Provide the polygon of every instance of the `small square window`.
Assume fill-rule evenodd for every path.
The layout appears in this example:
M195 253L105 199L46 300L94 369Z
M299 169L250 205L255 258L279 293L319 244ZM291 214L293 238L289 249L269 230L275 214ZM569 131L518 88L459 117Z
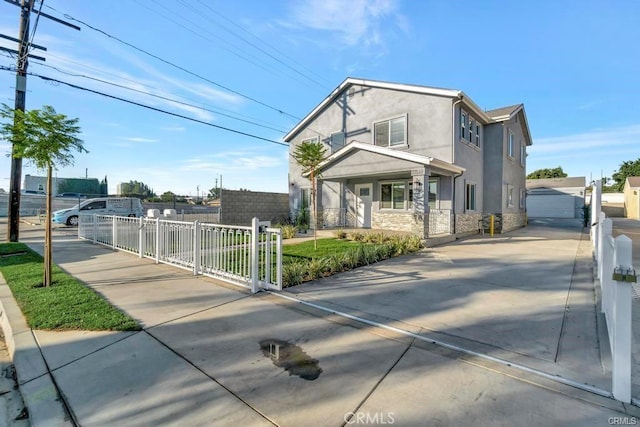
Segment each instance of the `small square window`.
M359 196L362 197L368 197L370 194L370 188L368 187L363 187L359 188Z

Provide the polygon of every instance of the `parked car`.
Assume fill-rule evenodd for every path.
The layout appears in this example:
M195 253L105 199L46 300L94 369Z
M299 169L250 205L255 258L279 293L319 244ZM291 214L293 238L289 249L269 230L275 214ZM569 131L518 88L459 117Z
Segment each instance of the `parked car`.
M82 199L86 199L87 196L81 193L67 192L63 193L61 193L56 196L56 197L65 198L71 198Z
M24 195L41 195L43 196L47 194L43 191L37 190L28 190L24 189L20 192Z
M69 209L58 210L53 213L52 220L55 223L77 226L79 221L79 216L85 214L112 215L118 216L137 217L143 216L143 209L140 199L136 198L95 198L88 199Z

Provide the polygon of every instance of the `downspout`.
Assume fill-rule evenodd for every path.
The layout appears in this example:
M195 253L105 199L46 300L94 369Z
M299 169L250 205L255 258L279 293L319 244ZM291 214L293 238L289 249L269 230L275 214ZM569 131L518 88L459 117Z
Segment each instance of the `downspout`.
M452 154L451 163L455 165L455 146L456 140L455 135L456 131L455 118L455 108L457 104L463 101L463 97L459 91L459 99L452 103ZM462 172L453 177L452 198L452 211L454 220L453 221L453 233L455 236L456 230L456 223L455 219L456 213L456 179L460 177L464 173Z

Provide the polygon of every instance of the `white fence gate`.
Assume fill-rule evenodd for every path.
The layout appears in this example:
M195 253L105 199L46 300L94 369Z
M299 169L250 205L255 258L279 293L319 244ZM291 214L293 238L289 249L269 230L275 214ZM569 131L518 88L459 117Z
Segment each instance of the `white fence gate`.
M281 230L276 228L260 227L259 220L254 218L251 226L230 226L215 224L166 220L155 218L136 218L96 215L81 215L78 227L78 238L135 254L139 256L154 259L156 263L163 263L190 270L195 274L201 274L249 288L254 293L261 289L282 290L282 239Z
M620 235L614 239L612 235L612 220L600 211L601 201L601 182L597 181L592 191L591 238L597 267L596 274L599 279L601 294L601 310L605 316L612 358L612 393L615 398L626 403L631 403L631 374L632 322L632 294L631 283L636 282L636 273L632 265L632 242L626 235Z

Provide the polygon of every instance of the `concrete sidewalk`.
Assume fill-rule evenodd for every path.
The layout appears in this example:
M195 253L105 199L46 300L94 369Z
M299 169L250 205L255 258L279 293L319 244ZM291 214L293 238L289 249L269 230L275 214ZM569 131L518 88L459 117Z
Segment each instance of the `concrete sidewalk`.
M611 417L639 417L640 410L522 371L328 313L265 293L254 295L190 273L77 240L64 229L56 233L53 261L140 321L144 328L142 332L33 332L57 387L77 423L84 425L341 425L348 424L443 425L608 425ZM556 323L557 311L564 312L573 270L557 265L558 276L541 282L534 268L523 268L527 263L539 266L542 256L528 251L552 248L562 259L575 257L579 243L572 248L557 247L557 241L544 247L535 246L546 238L532 234L517 240L518 235L497 238L489 243L497 255L512 256L520 244L525 249L511 262L492 267L478 255L487 254L489 246L474 248L474 239L454 246L460 251L456 257L440 248L412 257L400 258L307 285L286 293L367 314L419 334L437 333L513 355L542 364L557 365L552 359L573 359L562 368L578 370L589 363L570 356L573 347L580 351L590 344ZM582 296L578 292L571 312L580 319L564 321L577 327L582 315ZM22 236L35 250L41 250L41 236L23 231ZM526 302L536 295L550 308L535 312ZM491 338L482 343L476 338L493 326ZM517 312L523 316L518 326L507 320ZM567 333L575 337L563 348L561 335ZM439 292L424 293L425 282ZM569 240L575 232L558 231ZM429 330L420 324L428 320ZM525 288L535 282L536 289Z

